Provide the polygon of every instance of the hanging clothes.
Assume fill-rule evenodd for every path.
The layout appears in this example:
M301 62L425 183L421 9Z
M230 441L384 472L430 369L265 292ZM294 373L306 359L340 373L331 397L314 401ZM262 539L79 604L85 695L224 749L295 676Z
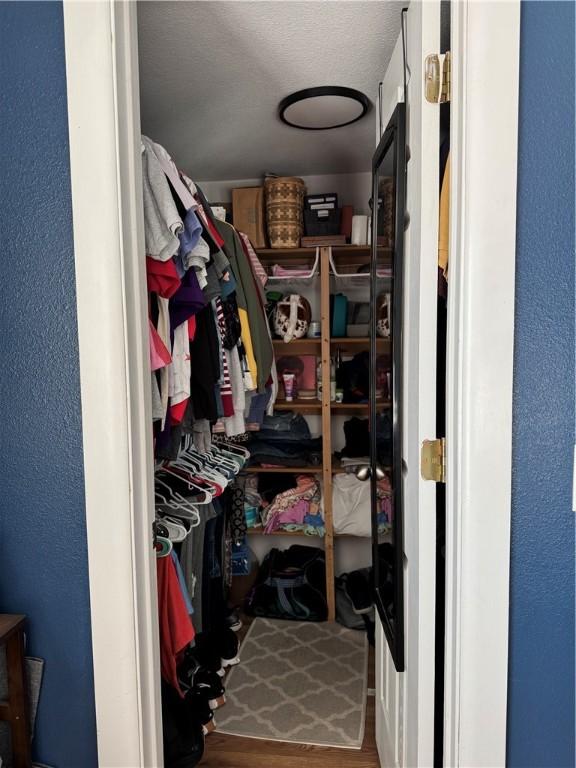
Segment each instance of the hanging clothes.
M180 584L173 560L170 556L156 558L159 616L161 671L163 679L172 686L183 696L178 682L176 670L179 654L194 640L195 632L187 606L182 595Z

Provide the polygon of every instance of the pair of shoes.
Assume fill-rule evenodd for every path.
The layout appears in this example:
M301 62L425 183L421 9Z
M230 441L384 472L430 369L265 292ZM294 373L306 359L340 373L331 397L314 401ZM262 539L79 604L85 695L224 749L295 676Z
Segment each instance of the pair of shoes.
M179 681L181 689L185 691L192 690L195 694L200 694L205 697L211 710L215 710L222 706L226 703L225 693L225 689L222 683L222 678L215 672L211 671L196 663L192 657L188 657L179 667L178 672Z
M195 639L195 644L192 652L201 664L223 676L226 668L238 664L240 660L238 653L240 644L238 638L233 630L227 628L223 628L213 632L198 634Z

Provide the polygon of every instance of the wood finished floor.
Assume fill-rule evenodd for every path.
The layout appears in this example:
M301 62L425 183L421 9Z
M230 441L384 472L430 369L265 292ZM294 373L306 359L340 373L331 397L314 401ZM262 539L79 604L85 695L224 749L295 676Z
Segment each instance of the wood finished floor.
M375 739L375 696L368 696L366 714L365 735L361 750L319 747L290 743L238 737L221 734L216 731L207 737L204 757L200 764L201 768L304 768L380 768ZM370 646L368 664L368 689L374 689L374 649ZM217 721L218 711L215 715Z

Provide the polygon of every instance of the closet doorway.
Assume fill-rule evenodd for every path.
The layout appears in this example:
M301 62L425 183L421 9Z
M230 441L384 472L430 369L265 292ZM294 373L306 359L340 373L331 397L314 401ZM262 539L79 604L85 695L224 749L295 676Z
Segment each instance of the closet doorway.
M102 765L160 765L158 658L155 624L154 564L149 547L152 500L150 451L151 441L145 426L151 414L145 376L147 356L142 332L146 325L143 276L138 264L143 229L138 190L139 134L134 6L95 4L86 12L71 2L65 5L67 58L83 406L96 694ZM463 671L472 669L483 653L477 638L488 631L479 618L459 611L471 578L482 590L506 579L506 574L477 564L477 571L466 568L464 583L459 583L447 615L448 671L451 685L460 689ZM454 736L473 699L477 726L484 730L494 716L487 705L479 714L472 683L469 679L461 702L450 689L446 733L456 758L447 764L459 764L463 746ZM481 302L467 307L464 337L498 338L496 349L504 370L510 367L510 333L502 335L502 316L497 328ZM468 63L486 58L473 45L496 20L485 7L466 16L453 11L460 46L466 41ZM515 157L514 116L507 101L500 106L507 120L492 127L497 169L509 190L514 190L509 162L501 156L502 146ZM507 223L500 210L490 210L502 233L502 252L509 261L492 295L509 307L513 237L510 233L511 208L507 201ZM471 435L461 433L463 415L453 413L448 435L459 436L452 448L454 473L466 466L468 484L479 481L482 472L465 461ZM97 199L106 222L107 249L94 281L94 244L87 240L83 222L89 220ZM505 469L509 447L500 421L502 445L492 445L488 469L501 485L498 502L505 510L509 481ZM449 335L449 380L454 398L471 395L472 383L455 375L454 369L463 365L460 346L450 347L450 339L462 338L453 326ZM482 519L476 505L482 496L480 483L477 498L462 497L462 488L449 488L462 516L475 525ZM462 287L472 292L471 278L465 262L454 268L460 288L455 291L453 323L464 317ZM454 591L463 546L472 544L454 519L451 566L457 570L447 586ZM103 337L109 341L108 352L117 358L104 393L97 384ZM119 638L121 664L111 664L107 632L110 622L133 629ZM505 669L490 663L486 671L493 679L492 692L500 713L505 696ZM487 383L481 395L492 394L490 404L503 403L499 413L508 414L508 392ZM460 236L464 201L456 193L452 229ZM466 109L482 107L495 96L479 90L466 102ZM490 632L500 631L507 619L504 596L495 622L492 611ZM466 377L488 363L481 347L474 361L466 360ZM513 94L517 51L502 48L497 64L512 58L511 89ZM466 143L459 134L461 156L480 146L477 137L466 134ZM416 707L403 716L423 725L431 714ZM117 551L110 551L108 515L114 515ZM111 425L110 433L122 437L113 445L103 439L102 424ZM467 179L468 191L487 182L480 172ZM99 299L109 303L104 314L92 296L94 284L100 285ZM418 618L410 641L424 649ZM468 219L464 246L467 253L472 226ZM465 413L471 427L477 417L477 408ZM120 679L122 695L111 700L109 690L116 690ZM427 757L417 749L416 764L427 764ZM117 482L113 498L106 486L115 476ZM374 684L381 697L384 680L378 675ZM393 764L406 764L406 755L397 753ZM81 183L87 173L94 182L89 190ZM502 543L506 541L506 520L501 518ZM467 83L462 70L457 86L464 90ZM462 627L481 629L474 639ZM517 21L511 4L509 21L512 28ZM463 103L458 102L461 112L457 130L462 131ZM98 362L91 355L90 346L100 351ZM473 745L476 731L463 734ZM495 473L492 461L496 455L501 460ZM102 319L95 337L93 320ZM406 731L409 750L415 743ZM118 339L118 327L124 328L124 338ZM85 64L98 60L100 69ZM411 451L420 448L410 440ZM407 721L397 721L399 731ZM455 670L457 655L462 664ZM110 593L116 596L110 607Z

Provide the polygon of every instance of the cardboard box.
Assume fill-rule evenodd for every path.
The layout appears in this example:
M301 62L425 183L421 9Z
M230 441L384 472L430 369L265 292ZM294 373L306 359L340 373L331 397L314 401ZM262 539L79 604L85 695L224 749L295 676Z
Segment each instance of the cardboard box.
M244 187L232 189L232 210L234 227L248 236L255 248L266 248L266 238L264 198L264 187Z

